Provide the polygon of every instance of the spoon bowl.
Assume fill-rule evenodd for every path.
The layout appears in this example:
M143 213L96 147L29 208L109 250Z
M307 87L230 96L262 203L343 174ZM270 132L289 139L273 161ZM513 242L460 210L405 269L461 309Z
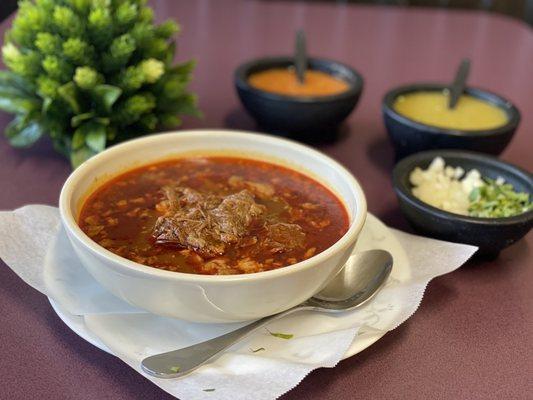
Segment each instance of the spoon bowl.
M322 308L331 311L346 311L362 305L374 296L390 274L393 262L391 254L384 250L371 250L352 255L343 269L329 282L325 288L306 302L311 306Z
M370 250L352 255L344 267L326 286L323 290L308 300L286 311L260 319L248 325L219 337L181 349L151 356L144 359L141 364L143 371L152 376L160 378L177 378L188 374L215 357L228 348L248 336L253 332L273 321L298 311L310 310L333 313L349 311L362 305L374 296L386 281L392 270L393 260L392 255L384 250Z

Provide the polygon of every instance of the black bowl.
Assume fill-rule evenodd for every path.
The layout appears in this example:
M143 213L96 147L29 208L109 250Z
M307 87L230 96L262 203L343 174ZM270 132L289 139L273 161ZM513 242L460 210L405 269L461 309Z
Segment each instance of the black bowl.
M398 113L393 108L393 104L398 96L418 91L441 91L447 88L445 84L429 83L425 84L414 84L396 88L388 92L384 97L382 107L385 125L391 141L396 151L396 159L400 159L410 154L425 150L436 149L463 149L498 155L504 150L510 141L521 119L519 110L510 102L504 98L488 91L476 88L467 88L466 93L472 96L496 105L506 112L508 117L508 122L503 126L487 130L460 130L441 128L417 122Z
M508 183L512 184L515 190L528 193L533 197L533 176L528 172L494 157L472 152L451 150L447 151L426 151L415 154L401 160L395 167L393 171L393 186L398 198L400 207L404 215L414 229L422 234L444 240L474 245L479 247L478 253L492 256L496 255L503 249L525 236L533 226L533 210L515 216L502 218L481 218L465 216L444 211L429 205L416 198L412 193L412 186L409 181L409 176L415 167L426 169L433 159L438 156L442 157L448 165L455 167L460 166L466 171L473 169L479 170L482 176L494 179L501 177Z
M339 94L328 96L309 96L303 97L289 96L271 93L252 87L248 81L250 75L257 72L273 68L286 68L293 65L293 59L289 57L273 57L253 60L238 67L235 73L235 84L240 99L246 109L261 127L267 131L296 139L310 142L321 141L330 141L336 137L340 123L351 113L357 103L363 88L363 78L359 73L347 65L334 61L324 59L310 58L308 64L310 69L325 72L348 83L349 89Z

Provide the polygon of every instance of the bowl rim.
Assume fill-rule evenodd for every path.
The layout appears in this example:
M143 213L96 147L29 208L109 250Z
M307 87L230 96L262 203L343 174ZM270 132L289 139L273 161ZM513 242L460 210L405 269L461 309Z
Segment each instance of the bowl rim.
M266 280L298 272L312 268L325 261L331 256L344 250L355 241L365 222L367 213L366 197L357 179L343 166L332 158L312 148L291 140L252 132L218 129L199 129L195 130L174 131L150 135L116 145L94 156L83 163L69 175L63 186L60 194L59 205L60 214L63 225L86 249L95 255L102 257L110 264L105 267L121 268L132 274L139 276L200 283L227 284L242 282ZM138 263L117 255L99 245L83 232L78 224L70 206L73 193L77 183L97 165L118 154L126 154L128 149L148 146L152 143L162 140L168 140L178 137L184 140L193 136L197 139L198 135L203 135L212 140L220 140L229 136L247 138L252 136L266 144L274 142L281 143L298 151L305 152L327 164L338 171L342 179L349 187L354 196L355 206L355 212L350 218L348 230L340 239L331 246L310 258L295 264L272 270L246 274L222 275L203 275L163 270ZM127 172L127 168L116 172ZM269 156L266 152L262 154Z
M393 105L397 97L404 94L419 91L440 91L449 88L449 84L434 82L419 82L398 86L388 91L384 96L382 102L382 112L398 122L416 129L431 133L442 135L448 135L457 137L480 138L484 138L492 136L506 135L512 130L516 129L520 122L521 118L521 114L518 108L510 101L504 97L496 93L479 87L469 86L465 89L466 93L474 97L485 101L505 111L508 116L508 122L498 127L489 129L475 130L443 128L418 122L395 111Z
M503 226L512 225L525 222L533 219L533 210L528 211L511 217L489 218L475 217L462 215L439 209L422 201L414 196L409 188L403 183L405 178L412 172L414 168L422 163L427 161L431 162L434 158L440 156L446 161L446 157L453 157L465 160L473 161L479 164L489 165L501 170L505 169L508 174L512 174L527 180L533 189L533 176L525 170L513 164L501 160L495 157L476 152L461 150L430 150L416 153L404 158L395 165L392 174L392 181L393 187L397 195L421 211L440 218L459 221L466 223L480 225Z
M281 101L290 102L296 104L318 104L329 103L347 100L360 95L364 85L364 78L357 70L346 64L332 59L317 57L309 57L308 62L310 63L337 65L349 72L355 78L353 82L342 80L350 86L347 90L337 94L325 96L293 96L274 93L265 91L254 87L248 83L248 77L250 69L260 65L266 69L273 65L281 63L293 64L293 58L289 56L268 56L250 60L239 65L236 69L234 75L235 84L239 90L243 90L255 95L261 97L274 101Z

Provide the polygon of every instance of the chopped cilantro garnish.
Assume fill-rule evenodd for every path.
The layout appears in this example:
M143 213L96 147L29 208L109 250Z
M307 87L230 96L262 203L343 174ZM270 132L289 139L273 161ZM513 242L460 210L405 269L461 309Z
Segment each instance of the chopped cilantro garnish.
M490 218L509 217L523 213L533 209L533 204L528 193L520 192L516 192L511 184L507 183L500 183L492 179L484 178L485 184L472 190L469 196L470 203L469 210L469 215L476 217Z
M174 366L170 368L170 371L174 373L176 373L180 371L180 367L178 366Z

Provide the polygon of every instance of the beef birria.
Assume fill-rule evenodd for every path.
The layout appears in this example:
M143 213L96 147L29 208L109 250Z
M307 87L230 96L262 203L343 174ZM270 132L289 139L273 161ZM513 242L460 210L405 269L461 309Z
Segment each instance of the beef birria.
M272 270L298 263L324 251L345 234L348 228L348 214L341 201L323 185L298 171L264 161L233 157L204 156L172 159L145 165L125 172L100 185L86 200L81 210L78 222L82 230L94 241L115 254L141 264L173 272L218 275L252 273Z
M165 186L163 190L167 209L164 216L159 217L152 232L157 244L171 244L194 250L205 257L212 257L224 255L227 245L254 242L258 240L255 234L262 230L266 231L265 241L273 252L281 252L302 246L305 240L305 234L300 226L296 224L272 222L264 218L266 207L255 202L254 195L247 189L226 196L201 193L193 189L181 186Z

